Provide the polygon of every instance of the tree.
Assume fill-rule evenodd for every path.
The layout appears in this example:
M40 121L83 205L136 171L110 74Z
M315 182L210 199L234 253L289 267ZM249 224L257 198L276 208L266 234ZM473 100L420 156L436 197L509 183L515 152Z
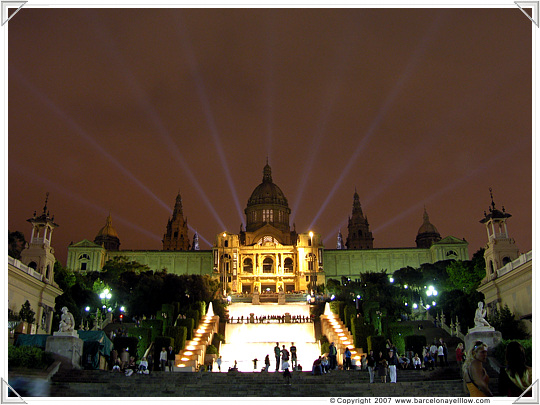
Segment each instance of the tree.
M10 232L8 231L8 255L16 259L20 260L22 251L26 245L26 241L23 233L19 231Z
M477 266L474 266L473 262L469 261L463 261L459 260L451 263L447 266L446 270L449 276L448 281L453 288L461 290L467 293L471 293L476 290L485 275L485 269L482 269Z
M76 284L77 280L75 275L73 271L62 266L60 262L56 261L54 265L54 280L58 285L60 289L64 291L67 290Z
M509 309L508 305L505 305L500 311L496 309L493 311L492 315L487 318L489 322L496 330L501 332L503 339L507 340L514 339L526 339L530 335L526 332L522 321L515 318L515 316Z
M21 320L30 324L33 324L35 321L35 311L32 310L30 304L28 300L25 300L27 301L23 304L19 313L19 316Z

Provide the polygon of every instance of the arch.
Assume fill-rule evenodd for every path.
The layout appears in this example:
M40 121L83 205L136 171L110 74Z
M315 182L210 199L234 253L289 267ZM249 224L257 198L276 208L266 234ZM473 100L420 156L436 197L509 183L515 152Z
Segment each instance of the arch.
M50 264L48 264L46 268L46 272L45 277L48 281L50 279L51 269Z
M503 257L502 261L503 265L504 266L512 261L508 256L504 256L506 257Z
M494 269L493 262L491 259L489 262L489 268L488 270L490 275L494 273Z
M266 257L263 261L263 273L273 273L274 271L274 261L272 258L268 257Z
M293 273L294 271L294 264L292 259L288 257L284 261L284 272L287 273Z
M246 258L243 262L243 272L246 273L253 273L253 260L250 258Z
M28 267L33 269L34 270L38 269L37 268L37 263L33 261L29 263L28 266Z
M452 256L457 257L457 253L455 251L451 250L447 252L446 255L448 257Z
M88 254L84 253L85 254L82 254L79 256L79 260L90 260L90 258Z

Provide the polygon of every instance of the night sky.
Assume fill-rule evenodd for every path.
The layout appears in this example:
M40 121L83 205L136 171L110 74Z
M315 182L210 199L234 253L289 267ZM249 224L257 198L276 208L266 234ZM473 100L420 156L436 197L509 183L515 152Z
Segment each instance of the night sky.
M425 207L442 237L450 235L468 240L470 256L487 242L485 227L479 223L491 202L489 190L492 186L496 205L513 215L508 221L509 231L522 253L532 249L532 34L537 28L514 4L502 9L91 9L38 9L25 6L9 21L8 176L8 229L22 231L29 241L30 225L25 221L43 208L46 191L50 192L48 208L60 227L52 234L56 257L65 265L68 243L94 238L110 212L123 249L158 250L179 191L192 236L197 229L202 249L210 249L217 232L239 232L248 198L261 181L267 157L274 181L286 195L297 232L315 231L322 234L325 247L334 249L339 228L344 238L356 188L373 234L375 248L414 247Z

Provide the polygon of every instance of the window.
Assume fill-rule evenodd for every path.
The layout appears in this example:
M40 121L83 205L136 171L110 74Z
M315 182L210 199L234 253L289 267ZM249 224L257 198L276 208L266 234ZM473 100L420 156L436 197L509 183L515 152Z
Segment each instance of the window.
M46 275L45 276L47 280L50 279L50 265L47 265L46 271Z
M504 257L502 261L503 262L503 266L511 262L510 258L508 257Z
M264 209L262 212L263 216L263 222L273 222L273 210L268 209Z
M287 273L292 273L294 272L294 268L293 261L291 258L286 258L284 261L284 272Z
M28 267L34 269L32 270L36 270L37 266L37 263L32 261L32 263L31 261L28 265Z
M446 255L448 257L457 257L457 253L455 251L451 250L447 252Z
M306 256L307 263L308 261L308 270L310 271L314 271L315 255L311 253Z
M253 262L251 258L248 258L244 260L243 265L243 272L248 273L253 273Z
M79 256L79 260L89 260L90 258L88 254L82 254Z
M263 262L263 273L273 273L273 260L270 258L265 258Z
M80 270L82 271L86 271L87 269L87 262L83 262L82 261Z

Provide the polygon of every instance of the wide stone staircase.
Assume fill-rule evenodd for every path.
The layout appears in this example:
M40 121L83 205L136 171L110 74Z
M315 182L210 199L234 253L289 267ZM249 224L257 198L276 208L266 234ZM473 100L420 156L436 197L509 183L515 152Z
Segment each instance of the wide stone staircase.
M397 384L380 383L380 379L376 375L374 384L369 384L369 374L365 371L348 371L338 370L319 376L314 376L309 372L293 372L289 386L281 373L251 373L229 372L216 373L210 372L185 373L154 372L149 375L133 375L128 377L123 374L97 370L59 371L52 379L50 393L50 397L240 397L357 397L361 396L378 397L457 397L468 396L460 379L439 379L453 377L454 373L444 374L442 370L431 372L416 370L398 370Z

